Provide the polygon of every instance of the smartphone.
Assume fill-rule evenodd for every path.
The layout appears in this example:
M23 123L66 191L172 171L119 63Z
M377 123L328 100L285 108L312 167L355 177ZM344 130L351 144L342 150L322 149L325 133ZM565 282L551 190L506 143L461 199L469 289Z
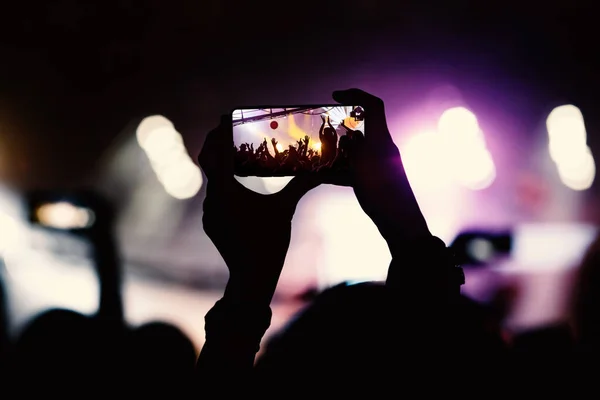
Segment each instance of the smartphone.
M365 109L361 106L338 105L315 105L250 108L238 108L232 111L234 151L234 175L241 177L279 177L326 172L343 172L349 168L349 157L365 136Z
M479 267L492 266L503 259L509 262L502 264L507 267L524 268L528 270L533 270L572 267L579 263L586 250L596 238L599 232L597 227L593 225L576 223L561 224L543 223L528 223L519 225L503 231L483 230L475 230L463 231L457 236L449 247L453 250L458 263L467 266Z
M477 267L489 265L500 258L507 257L511 255L514 244L514 236L512 230L504 230L498 231L481 229L479 230L469 230L459 233L449 246L454 255L456 263L461 265Z

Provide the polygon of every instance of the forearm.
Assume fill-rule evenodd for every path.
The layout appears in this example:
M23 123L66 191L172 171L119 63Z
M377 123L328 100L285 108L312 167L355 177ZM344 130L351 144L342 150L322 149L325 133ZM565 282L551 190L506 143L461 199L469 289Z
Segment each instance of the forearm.
M117 246L114 235L110 231L102 232L97 233L91 237L95 270L99 283L100 299L97 314L98 317L118 326L123 324L123 309L121 293L121 266Z
M274 273L275 269L268 268L265 262L261 273L250 268L243 269L249 273L230 276L224 295L205 316L205 330L206 340L197 363L198 370L202 375L211 376L226 374L234 374L237 379L244 379L251 374L256 354L259 350L261 341L266 331L270 325L271 315L270 303L274 295L279 277L279 273Z
M258 351L263 336L270 324L271 318L271 311L269 307L261 308L256 308L247 304L235 304L224 297L216 303L214 307L208 312L205 318L205 324L206 340L197 362L197 369L203 378L216 377L225 375L229 378L235 378L241 380L249 378L252 372L255 356Z

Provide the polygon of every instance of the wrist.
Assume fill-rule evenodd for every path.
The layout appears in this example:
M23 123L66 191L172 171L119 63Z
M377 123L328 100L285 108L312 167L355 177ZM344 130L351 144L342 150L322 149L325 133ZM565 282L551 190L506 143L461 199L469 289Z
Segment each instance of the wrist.
M432 251L439 252L446 248L445 244L442 240L428 232L422 232L418 233L413 232L403 234L389 235L386 237L386 241L393 259L403 258L404 259L417 257L427 253L431 253Z
M254 274L231 274L224 292L223 301L232 306L242 307L248 309L260 309L269 308L271 302L277 287L277 283L280 275L271 275L257 272Z
M436 243L441 240L433 235L429 230L424 220L420 221L413 221L412 223L407 221L401 222L392 222L387 224L387 226L380 227L379 230L387 244L393 257L398 251L402 252L406 249L414 248L414 246L425 246L430 245L435 242ZM398 229L399 226L406 226L411 228L409 230L403 229Z
M205 316L205 323L206 339L214 342L221 342L229 346L246 348L255 352L258 351L258 347L263 336L266 331L270 326L272 314L270 307L259 307L230 300L223 296Z
M443 285L448 288L451 293L460 293L460 287L464 282L464 275L462 269L456 263L453 255L442 240L434 235L420 237L398 238L389 246L392 254L392 261L388 273L387 286L406 287L412 285L423 288L420 283L435 290L441 289Z

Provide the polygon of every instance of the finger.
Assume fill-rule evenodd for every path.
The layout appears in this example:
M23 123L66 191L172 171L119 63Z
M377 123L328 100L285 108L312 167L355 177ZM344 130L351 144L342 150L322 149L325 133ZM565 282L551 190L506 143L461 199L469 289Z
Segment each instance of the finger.
M323 183L323 178L317 175L320 174L308 174L294 177L281 191L277 193L277 201L282 203L291 205L294 209L301 198L308 192Z
M365 111L365 129L363 142L364 146L369 148L368 153L375 151L384 154L396 154L398 152L387 126L384 103L381 99L360 89L353 88L346 90L334 91L332 96L335 101L345 105L362 106Z
M209 180L223 180L223 178L233 176L233 135L230 115L223 115L221 119L220 125L208 133L198 158L198 163L206 175Z

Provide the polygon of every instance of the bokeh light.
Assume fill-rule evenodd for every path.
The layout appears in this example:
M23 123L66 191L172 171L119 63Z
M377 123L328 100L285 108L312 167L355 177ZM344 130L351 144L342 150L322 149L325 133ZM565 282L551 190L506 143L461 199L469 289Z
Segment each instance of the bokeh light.
M573 190L580 191L589 189L593 183L596 171L594 159L589 148L586 145L586 151L582 152L579 157L569 159L557 164L559 176L564 185Z
M450 164L454 177L458 183L467 188L473 190L482 190L487 188L492 184L496 177L496 169L490 153L486 148L481 149L473 149L469 152L462 155L460 154L454 157Z
M95 215L93 211L87 208L79 207L67 202L59 202L55 203L50 203L42 205L36 210L36 215L39 222L44 226L60 229L80 229L92 226L95 220Z
M162 128L174 129L173 123L163 116L159 115L155 115L146 118L142 120L138 127L136 131L136 135L139 145L143 148L145 147L147 139L153 132Z
M164 117L159 115L146 118L139 125L137 131L137 137L140 147L144 150L159 181L163 186L166 193L177 199L181 200L190 198L196 195L202 187L203 181L200 169L190 158L183 143L183 139L172 123Z
M401 148L403 164L412 187L416 191L429 191L438 190L450 183L452 179L447 164L449 160L448 154L442 146L439 136L436 132L424 132L411 136Z
M411 136L402 148L403 161L410 181L416 191L423 190L440 190L453 182L471 190L482 190L488 188L494 181L496 177L496 167L491 154L486 146L484 135L479 127L477 119L473 113L464 107L454 107L445 111L438 120L437 131L429 131Z
M452 141L460 143L467 142L471 142L478 139L480 134L480 130L477 118L471 111L463 107L455 107L447 110L440 116L438 123L438 130L442 135L446 135L451 138Z
M555 108L549 115L546 122L549 137L550 153L555 162L560 162L568 158L574 157L578 155L585 149L587 141L587 136L583 116L580 110L575 105L563 105Z
M589 189L593 183L596 171L594 159L590 149L587 145L587 136L583 114L575 105L563 105L553 109L546 120L546 124L549 140L549 151L551 159L555 162L560 179L564 185L573 190L580 191Z
M0 256L4 257L16 248L20 244L21 240L21 228L19 224L16 219L0 211Z

